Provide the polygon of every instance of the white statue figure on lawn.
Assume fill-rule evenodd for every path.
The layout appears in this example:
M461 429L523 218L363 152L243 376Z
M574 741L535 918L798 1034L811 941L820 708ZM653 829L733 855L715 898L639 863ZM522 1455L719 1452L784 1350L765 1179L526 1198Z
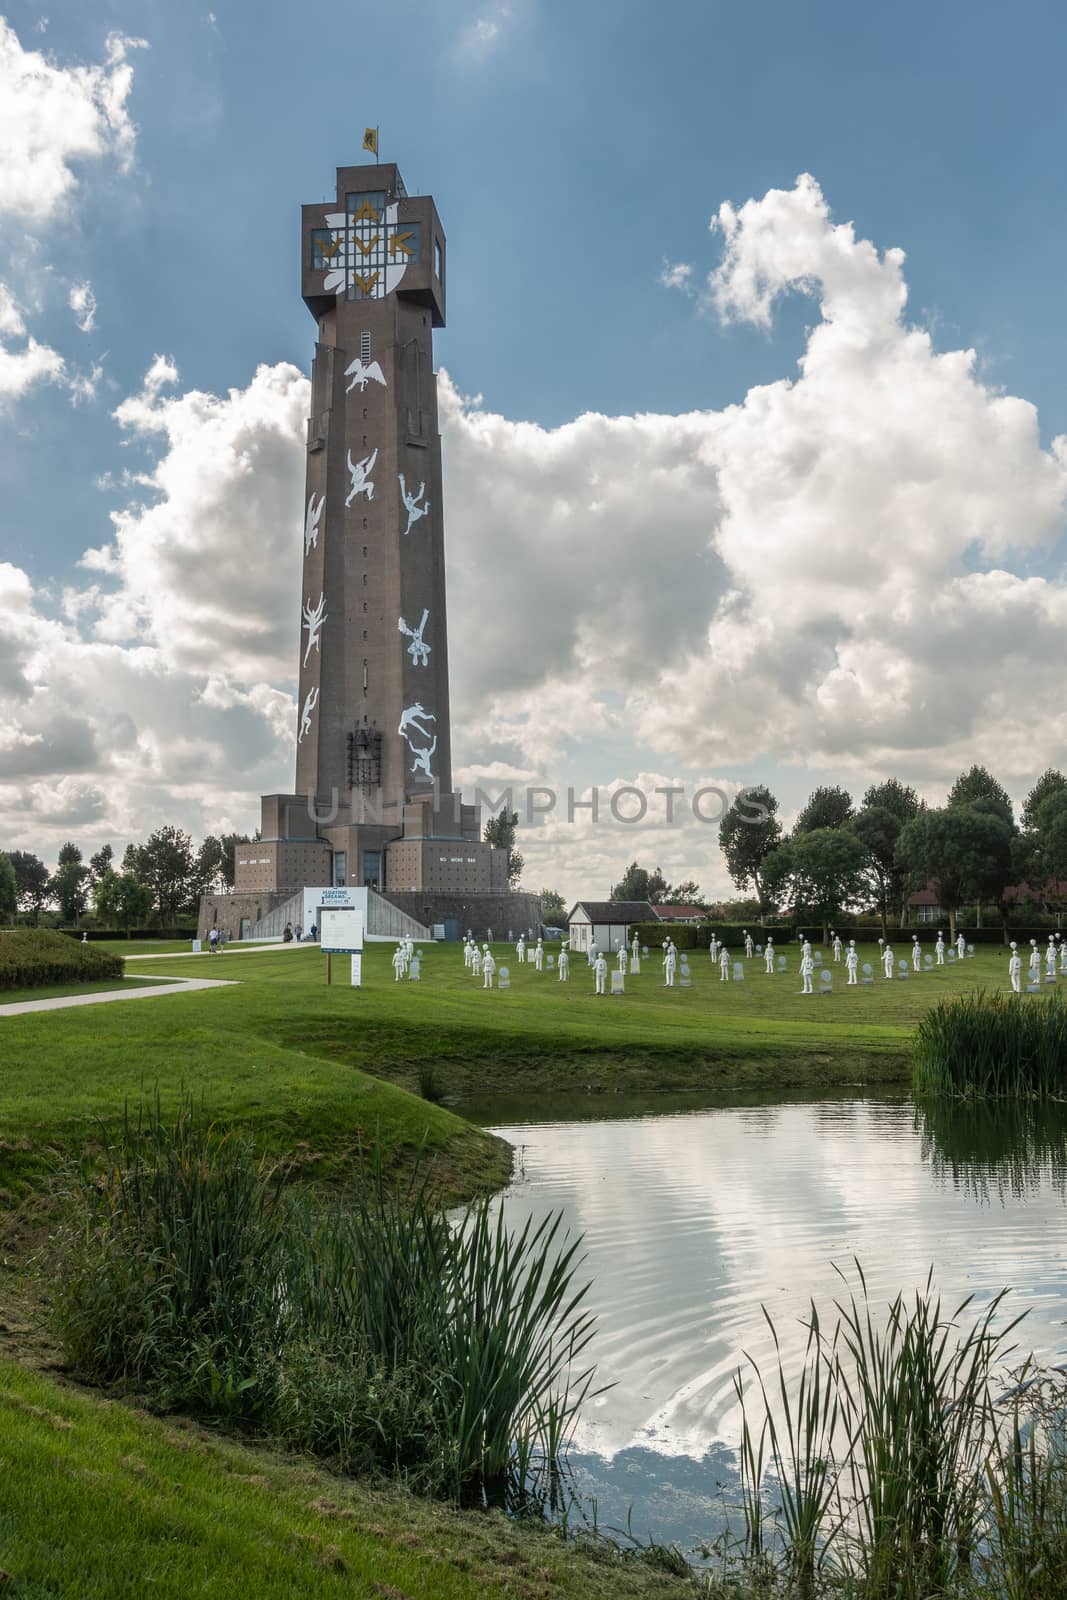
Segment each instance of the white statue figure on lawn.
M624 977L627 973L628 957L627 951L625 946L621 946L617 955L617 966L618 970Z
M606 958L600 953L593 964L593 969L595 976L595 994L601 995L606 993L606 981L608 966Z
M569 977L569 954L567 944L568 943L564 942L560 951L558 963L558 980L562 982L568 981Z
M543 940L538 938L534 952L534 960L535 970L539 972L543 971L544 955Z
M632 934L631 945L631 955L634 960L639 959L640 941L636 931Z
M1040 982L1041 958L1036 938L1030 940L1031 949L1029 959L1030 982Z
M850 940L846 957L847 985L855 985L859 982L857 977L859 956L854 940Z
M709 957L714 964L717 961L720 947L719 941L716 934L713 934L709 944Z
M591 968L594 966L599 954L598 947L594 939L589 945L588 954L588 964Z
M883 946L882 957L883 968L886 979L892 980L894 969L894 960L892 947L887 940Z
M407 512L407 525L403 531L405 535L409 534L415 522L426 516L430 508L430 504L427 500L420 508L418 501L424 497L425 484L421 482L418 492L414 494L407 492L404 474L400 473L399 478L402 500Z
M913 935L912 956L912 962L913 970L917 973L922 970L922 950L918 935Z
M720 982L729 982L731 977L730 968L730 959L728 949L725 944L721 945L719 958L720 976Z
M493 988L493 976L496 970L496 963L488 944L486 944L483 951L482 966L484 977L483 988Z
M317 704L319 697L319 688L316 684L309 691L304 703L301 718L301 725L298 737L298 743L302 742L303 738L311 733L312 721L312 714Z
M812 954L812 947L810 942L806 937L803 942L801 951L802 957L809 956Z
M429 610L424 608L421 620L417 629L412 629L401 616L398 620L398 630L411 640L406 649L414 665L427 667L431 648L425 641L423 636L429 615Z
M1009 976L1014 993L1021 993L1021 982L1022 962L1018 952L1016 943L1013 941L1011 945L1011 956L1009 960Z
M945 944L942 931L939 929L935 949L935 958L937 966L945 964Z
M394 968L394 981L399 982L403 976L406 966L406 962L405 953L402 945L398 943L392 959L392 963Z
M833 958L835 963L841 961L843 950L843 946L841 938L835 931L831 931Z
M365 390L368 382L372 380L387 388L387 383L380 365L376 360L365 364L360 357L356 357L345 370L345 376L352 380L348 385L345 392L350 393L354 388L358 387L361 393Z
M1046 976L1054 978L1056 974L1056 947L1052 935L1050 935L1045 957L1046 969Z
M481 975L482 961L482 957L480 949L475 944L472 954L471 967L473 975L477 977Z
M800 972L803 981L802 994L813 994L813 984L814 962L813 957L809 954L803 957L800 964Z
M378 452L376 447L369 455L354 464L350 448L347 453L347 464L351 482L350 489L345 501L346 508L350 506L353 499L365 494L369 502L374 500L374 484L369 475L373 470Z
M745 929L743 934L744 940L744 945L746 958L752 958L754 951L754 940L752 935Z
M303 627L307 630L308 636L303 665L307 666L312 649L320 653L320 636L327 616L323 591L318 602L313 608L310 597L303 607Z
M319 526L325 503L325 493L320 498L316 508L314 491L309 498L306 514L304 534L305 540L305 557L310 553L311 549L317 547Z
M469 935L464 940L464 944L463 948L464 954L464 964L465 968L469 969L471 965L473 951L471 941Z
M768 937L764 950L765 970L768 975L773 975L775 970L775 955L773 941L772 937Z
M1067 973L1067 940L1061 935L1059 944L1060 970L1061 974Z
M664 965L665 969L665 980L666 986L674 986L677 961L677 956L675 948L672 944L668 950Z
M526 952L526 947L524 937L520 934L519 938L516 944L516 959L518 964L525 964Z
M966 940L964 935L961 930L958 935L956 941L956 946L958 959L962 961L966 953Z

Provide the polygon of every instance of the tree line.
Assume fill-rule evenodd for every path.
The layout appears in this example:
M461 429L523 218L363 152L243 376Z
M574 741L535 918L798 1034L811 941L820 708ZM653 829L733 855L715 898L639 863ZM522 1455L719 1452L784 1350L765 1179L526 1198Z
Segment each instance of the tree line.
M62 846L53 872L37 855L16 849L0 854L0 915L13 919L18 912L38 923L42 913L53 909L61 923L76 926L90 909L101 924L126 930L156 922L164 928L196 914L201 894L234 888L234 846L253 841L245 834L208 835L197 848L189 834L170 824L153 831L143 843L129 843L119 865L109 843L86 859L80 847L71 840Z
M754 786L738 795L720 824L719 841L734 885L752 895L759 916L790 912L799 920L821 922L825 931L848 912L876 911L887 937L891 921L903 923L909 895L931 886L955 936L957 915L963 906L975 905L981 927L983 906L995 905L1005 927L1016 895L1057 914L1067 908L1067 776L1049 768L1028 793L1017 822L1007 790L986 768L976 765L957 778L941 807L927 805L912 787L895 778L868 787L858 806L843 786L821 786L812 793L788 834L781 828L778 800L766 786ZM611 891L611 899L703 905L698 886L691 880L670 887L659 869L650 872L634 862Z

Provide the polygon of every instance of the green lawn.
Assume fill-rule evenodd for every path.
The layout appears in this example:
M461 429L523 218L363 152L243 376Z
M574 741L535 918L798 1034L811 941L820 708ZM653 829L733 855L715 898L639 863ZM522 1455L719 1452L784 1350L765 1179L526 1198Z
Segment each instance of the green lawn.
M190 1600L286 1600L341 1596L370 1600L487 1600L498 1595L523 1600L679 1597L694 1591L684 1582L602 1551L585 1551L544 1530L509 1523L500 1515L461 1514L393 1491L376 1491L312 1467L211 1437L203 1429L159 1420L118 1404L85 1395L15 1365L0 1361L0 1590L14 1600L63 1595L64 1600Z
M908 980L847 989L838 965L832 995L801 996L795 949L788 953L793 972L768 978L755 958L744 983L721 984L705 952L693 952L691 988L665 989L657 962L648 962L622 998L596 996L585 960L573 959L570 983L515 962L510 947L497 946L498 960L512 971L509 992L487 991L464 969L458 945L426 946L422 982L393 983L390 946L374 945L365 953L363 988L349 987L346 957L334 960L334 985L325 986L325 958L317 948L214 958L211 973L239 981L231 988L161 997L151 1005L116 1004L0 1019L0 1189L46 1170L50 1145L70 1150L98 1119L158 1087L165 1100L189 1089L219 1118L245 1123L266 1151L292 1151L306 1172L331 1176L380 1123L387 1160L410 1152L422 1137L456 1163L457 1190L473 1180L490 1153L480 1136L426 1101L394 1096L387 1082L417 1090L420 1066L432 1064L447 1096L595 1089L630 1092L821 1086L852 1082L908 1082L909 1036L916 1020L937 997L1006 983L1006 959L1000 947L980 947L975 959ZM167 975L204 976L205 958L167 961ZM499 1160L489 1159L485 1175L500 1176Z

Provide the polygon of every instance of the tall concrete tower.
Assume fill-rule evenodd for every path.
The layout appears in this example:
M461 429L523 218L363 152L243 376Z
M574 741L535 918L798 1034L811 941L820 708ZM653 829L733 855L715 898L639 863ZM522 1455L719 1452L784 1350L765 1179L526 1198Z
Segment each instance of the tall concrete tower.
M477 897L507 894L507 855L481 841L480 813L452 790L441 459L432 337L445 318L446 238L432 197L409 197L394 164L338 168L336 200L302 207L301 292L316 325L301 531L300 639L295 792L262 797L261 841L236 852L236 891L258 905L241 918L244 927L298 888L327 885L376 889L396 900L433 897L435 918L447 922L449 896L459 921L494 923L488 903L478 914ZM516 926L537 918L526 904L515 908Z

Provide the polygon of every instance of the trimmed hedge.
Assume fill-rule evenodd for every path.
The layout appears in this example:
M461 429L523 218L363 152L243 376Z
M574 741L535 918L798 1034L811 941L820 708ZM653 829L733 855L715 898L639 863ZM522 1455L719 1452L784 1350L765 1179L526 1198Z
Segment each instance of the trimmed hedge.
M166 941L187 940L191 941L197 937L197 929L193 927L183 927L165 928L134 928L127 931L113 928L92 928L88 930L69 928L59 930L67 937L81 942L83 930L90 942L103 940L112 941L122 938L141 941L168 940Z
M707 949L713 933L729 947L743 947L745 927L757 944L763 944L768 935L772 937L776 946L787 943L795 937L793 929L786 925L762 925L755 921L745 925L714 922L676 924L658 920L652 923L644 922L630 925L630 939L636 931L642 945L647 945L650 950L661 947L669 933L676 947L680 950L699 948Z
M999 922L979 928L969 928L958 921L956 933L962 932L967 943L976 945L985 944L1004 945L1013 939L1022 944L1035 937L1043 947L1047 943L1049 933L1055 931L1052 927L1033 924L1008 927L1007 935ZM891 921L889 927L890 942L910 945L913 935L917 935L923 945L936 943L937 933L940 928L947 945L949 941L949 921L947 913L941 922L910 923L902 929ZM835 930L846 944L851 937L859 943L875 943L881 935L881 924L872 925L836 925ZM797 930L797 938L806 937L814 942L823 940L821 925L805 925Z
M124 977L123 957L94 949L54 931L37 929L0 933L0 991L82 982L91 982Z

